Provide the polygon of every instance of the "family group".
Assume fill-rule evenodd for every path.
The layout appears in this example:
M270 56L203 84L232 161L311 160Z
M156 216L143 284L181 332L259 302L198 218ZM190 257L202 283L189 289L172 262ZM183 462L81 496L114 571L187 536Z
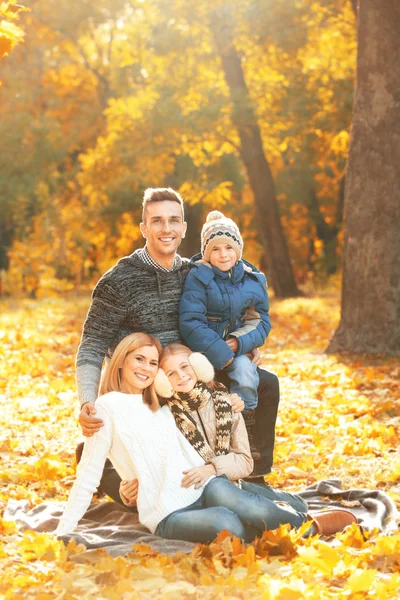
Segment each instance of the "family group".
M287 523L296 528L309 521L306 534L334 534L356 520L350 511L339 509L311 514L301 496L270 487L264 482L273 464L275 426L279 402L279 382L275 375L261 368L260 350L271 329L266 277L242 257L243 239L236 223L218 211L209 212L201 233L201 252L187 261L176 253L187 228L182 197L170 188L149 188L144 195L141 231L146 243L144 247L121 259L97 282L85 323L76 361L77 388L81 407L79 421L86 439L77 449L77 476L56 532L60 536L73 531L89 506L93 495L99 488L113 499L138 512L139 521L153 533L165 538L209 543L224 529L248 543L265 531Z

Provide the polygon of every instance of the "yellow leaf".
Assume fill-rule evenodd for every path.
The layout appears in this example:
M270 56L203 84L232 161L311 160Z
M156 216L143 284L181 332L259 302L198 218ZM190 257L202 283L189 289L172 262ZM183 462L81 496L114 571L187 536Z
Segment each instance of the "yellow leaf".
M351 574L348 580L346 587L351 593L364 592L370 591L371 586L375 579L377 574L377 570L366 570L358 569Z
M0 534L3 535L10 535L16 533L17 533L17 527L14 521L6 521L2 518L0 516Z
M310 565L328 575L332 575L333 570L340 560L340 557L335 549L331 548L325 544L321 544L318 548L312 547L304 547L298 549L299 558L305 563Z

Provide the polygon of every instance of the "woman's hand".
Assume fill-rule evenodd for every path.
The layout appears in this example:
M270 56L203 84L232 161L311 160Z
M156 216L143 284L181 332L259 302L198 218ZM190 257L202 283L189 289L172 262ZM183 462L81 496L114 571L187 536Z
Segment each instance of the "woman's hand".
M181 483L181 487L188 488L194 485L194 489L198 489L203 486L208 479L213 475L216 475L216 470L213 464L208 464L201 467L194 467L190 469L183 472L184 476Z
M134 479L130 481L121 481L120 485L119 492L121 499L125 506L130 507L136 506L139 487L139 483L137 479Z
M96 433L103 425L103 421L100 419L93 416L96 412L95 404L87 402L88 403L83 404L79 415L79 424L81 425L83 436L90 437Z
M229 394L229 398L231 402L232 410L233 413L239 413L243 411L245 406L243 399L239 397L236 393L232 393L234 394Z

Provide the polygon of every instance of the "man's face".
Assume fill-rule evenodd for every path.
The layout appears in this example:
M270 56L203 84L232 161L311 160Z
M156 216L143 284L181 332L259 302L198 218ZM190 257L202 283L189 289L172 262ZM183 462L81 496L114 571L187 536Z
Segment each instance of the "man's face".
M144 222L139 225L143 236L146 240L148 249L153 258L170 256L175 254L186 232L187 224L183 220L181 207L179 203L172 201L163 201L159 202L151 202L147 204L145 213Z

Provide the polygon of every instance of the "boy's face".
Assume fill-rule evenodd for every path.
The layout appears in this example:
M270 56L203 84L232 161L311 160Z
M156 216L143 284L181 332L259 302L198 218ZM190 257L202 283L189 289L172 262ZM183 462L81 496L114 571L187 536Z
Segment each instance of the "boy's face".
M216 244L212 249L210 255L210 263L222 271L226 272L230 270L237 262L237 258L236 253L234 249L231 245L222 243L220 244Z
M189 362L189 356L184 354L179 354L170 356L163 362L162 366L168 378L173 390L176 392L189 392L193 389L197 382L197 378L195 373Z

